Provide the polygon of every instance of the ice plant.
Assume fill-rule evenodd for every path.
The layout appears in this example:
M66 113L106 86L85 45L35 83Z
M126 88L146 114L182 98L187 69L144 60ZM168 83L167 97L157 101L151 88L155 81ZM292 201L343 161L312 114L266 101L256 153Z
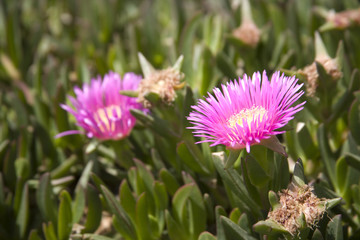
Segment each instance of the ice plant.
M245 74L242 79L231 81L221 87L222 91L218 88L213 89L213 95L209 93L208 97L204 100L199 100L198 104L192 107L195 111L191 112L188 119L193 125L190 129L193 129L194 136L206 138L202 142L212 142L211 146L222 144L231 150L235 150L246 148L247 152L250 152L250 146L256 144L261 144L281 153L286 155L277 138L273 136L285 132L276 130L284 126L293 118L294 114L302 109L305 102L292 106L299 98L303 95L304 91L299 91L302 86L295 77L287 77L279 72L274 73L269 81L265 71L261 75L259 71L253 74L252 79Z
M74 90L76 98L69 96L69 99L74 107L74 108L63 104L59 105L65 110L72 114L77 119L77 124L84 129L86 135L90 138L94 137L103 140L113 139L114 140L122 139L128 135L134 126L136 121L135 117L130 114L130 109L143 109L142 105L136 102L136 98L125 96L120 94L120 91L129 90L136 90L142 77L133 73L126 73L122 79L119 74L110 72L103 77L103 79L100 77L92 79L90 84L84 84L82 89L75 87ZM82 131L76 130L71 130L60 133L55 137L60 137L71 134L83 133Z

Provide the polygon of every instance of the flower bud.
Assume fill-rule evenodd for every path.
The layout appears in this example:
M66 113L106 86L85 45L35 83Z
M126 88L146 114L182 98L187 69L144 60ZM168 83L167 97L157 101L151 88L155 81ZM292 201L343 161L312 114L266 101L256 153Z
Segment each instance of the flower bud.
M300 187L292 185L292 189L286 189L279 193L279 206L268 213L268 220L273 221L279 224L287 230L290 234L294 235L298 233L301 228L308 227L313 228L321 218L325 212L326 208L325 207L326 200L318 198L313 192L313 188L306 184Z

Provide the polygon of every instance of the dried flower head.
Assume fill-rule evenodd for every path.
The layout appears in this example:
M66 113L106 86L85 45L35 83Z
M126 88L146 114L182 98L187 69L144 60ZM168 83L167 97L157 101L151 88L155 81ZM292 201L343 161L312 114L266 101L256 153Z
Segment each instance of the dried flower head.
M154 71L143 79L140 83L138 89L139 93L138 98L138 102L142 103L146 108L151 107L151 103L144 97L150 92L155 93L159 95L163 102L170 104L175 100L176 94L175 90L182 87L181 81L184 77L184 74L178 70L173 68L166 68L168 69Z
M237 38L243 42L245 44L252 47L255 47L258 43L260 39L260 31L253 21L249 20L245 20L247 21L243 21L241 25L233 31L233 36Z
M313 62L313 63L307 66L300 70L299 69L299 73L305 75L306 79L306 85L307 95L310 96L315 96L316 90L318 86L319 76L316 66L315 62ZM342 72L340 71L335 59L331 58L327 55L323 55L323 56L318 57L314 60L321 64L329 75L331 76L333 80L337 80L342 77Z
M86 135L90 138L95 137L102 140L112 139L114 140L121 139L129 135L131 130L134 126L136 121L135 117L130 114L130 109L137 109L144 110L141 104L137 103L135 98L124 96L119 93L122 90L136 90L141 79L141 76L130 73L126 73L122 80L119 74L111 72L102 78L92 79L90 84L84 84L82 89L75 87L74 90L76 98L69 96L69 100L70 100L75 109L67 105L61 104L60 106L65 110L72 114L76 119L78 125L84 129ZM70 130L59 134L55 137L60 137L71 134L83 133L78 130Z
M212 142L211 146L223 144L229 149L240 149L245 148L249 153L251 144L262 144L271 139L274 135L283 133L285 131L275 131L285 125L292 119L294 114L302 109L305 102L291 107L301 96L305 92L299 91L302 85L297 83L298 80L293 77L286 77L278 71L272 75L270 82L264 70L262 77L259 71L253 74L252 79L245 74L242 79L222 85L222 92L218 87L213 90L214 96L210 94L205 100L199 100L198 104L192 107L195 111L191 112L188 119L194 126L189 127L197 137L203 137L206 139L199 142Z
M360 8L358 9L348 10L336 13L337 12L331 11L327 16L327 21L333 24L335 28L340 29L344 29L349 27L352 25L360 25Z
M289 189L279 192L280 202L280 206L273 210L268 213L268 219L276 222L282 226L290 233L294 235L298 232L301 227L301 222L304 215L306 226L311 228L315 227L317 223L323 215L326 209L325 205L326 201L325 199L320 199L312 192L313 188L306 184L300 187L294 185L292 190Z

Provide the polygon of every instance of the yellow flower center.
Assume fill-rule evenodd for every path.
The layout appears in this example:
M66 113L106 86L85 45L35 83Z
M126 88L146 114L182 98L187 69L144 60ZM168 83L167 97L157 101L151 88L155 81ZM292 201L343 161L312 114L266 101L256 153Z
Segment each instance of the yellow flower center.
M267 112L267 110L261 106L254 106L252 107L248 109L242 109L239 113L232 115L227 121L227 125L231 128L235 128L237 124L238 125L243 128L243 122L246 122L250 129L253 120L259 119L261 122Z
M115 122L110 120L113 119L120 118L121 116L121 110L120 106L114 105L109 105L111 106L106 106L108 107L98 109L95 114L95 120L97 123L101 131L107 131L105 130L115 131Z

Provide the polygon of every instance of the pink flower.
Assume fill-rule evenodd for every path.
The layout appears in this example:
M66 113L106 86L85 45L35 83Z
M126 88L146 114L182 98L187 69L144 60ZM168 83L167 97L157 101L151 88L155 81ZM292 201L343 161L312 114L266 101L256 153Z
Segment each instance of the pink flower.
M239 149L246 148L247 152L250 152L250 146L256 144L263 144L274 135L284 133L284 131L275 131L284 126L293 118L294 114L303 109L304 102L291 107L304 93L304 91L299 91L303 84L297 84L298 80L293 77L285 77L283 73L280 77L280 72L275 72L269 82L265 70L261 78L260 72L254 73L252 79L245 74L242 79L235 81L231 81L221 87L222 91L218 88L213 89L213 95L209 94L205 100L199 100L197 105L192 107L195 111L191 112L188 119L193 125L190 129L193 129L194 136L206 138L199 142L211 142L211 147L220 144L226 145L228 149Z
M116 140L121 139L129 135L136 122L136 118L130 114L130 109L139 109L145 111L141 104L136 102L136 98L125 96L120 94L120 90L137 90L138 85L142 78L142 77L133 73L126 73L122 80L119 74L110 72L102 78L92 79L90 84L84 84L82 89L75 87L74 90L76 98L69 96L69 99L74 107L74 109L67 105L61 104L60 106L65 110L72 114L77 119L77 124L84 129L86 135L90 138L94 137L103 140L111 139ZM78 130L71 130L60 133L56 137L56 138L72 134L83 133Z

